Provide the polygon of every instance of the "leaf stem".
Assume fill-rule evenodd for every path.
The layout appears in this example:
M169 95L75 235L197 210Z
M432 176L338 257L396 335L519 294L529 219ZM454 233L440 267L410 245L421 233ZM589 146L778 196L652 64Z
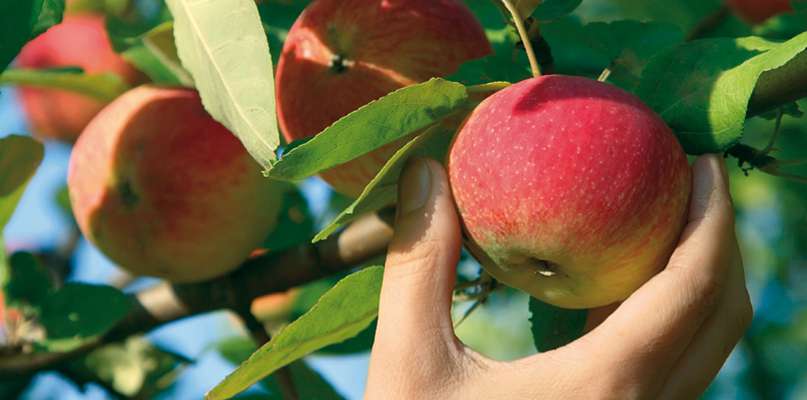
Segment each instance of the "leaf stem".
M500 0L501 2L512 16L513 22L518 32L526 51L529 61L533 77L541 77L541 70L536 57L531 41L524 25L524 20L517 9L510 0Z

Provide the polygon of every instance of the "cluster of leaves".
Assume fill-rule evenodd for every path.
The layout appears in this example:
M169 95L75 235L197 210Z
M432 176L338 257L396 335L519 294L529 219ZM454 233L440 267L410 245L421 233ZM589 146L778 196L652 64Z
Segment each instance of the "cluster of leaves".
M201 2L166 0L168 6L134 21L109 18L109 29L117 50L158 84L193 86L199 90L207 110L239 137L270 178L296 182L399 140L408 139L364 190L315 235L310 218L293 218L304 202L296 191L290 191L284 226L295 226L297 234L268 239L268 246L276 250L306 240L321 241L360 215L382 209L395 201L397 179L406 160L415 154L443 160L458 124L484 97L530 76L528 61L511 22L495 0L465 0L484 26L494 51L490 56L466 64L456 74L400 89L340 119L313 139L282 148L275 115L273 69L288 28L307 2L232 0ZM514 1L523 16L530 16L536 43L545 43L546 68L552 72L602 78L639 96L669 123L690 155L726 151L744 138L747 117L769 110L748 108L753 92L767 90L788 80L792 65L803 62L807 44L804 22L785 17L753 30L732 19L713 29L715 37L688 41L684 32L716 7L717 1L652 2L615 0L609 4L615 15L653 22L609 18L607 22L591 22L569 13L585 14L593 5L576 0ZM306 390L317 390L317 399L339 397L298 360L315 351L361 351L369 349L381 278L380 267L369 267L348 276L337 283L309 287L294 314L299 317L248 358L253 349L244 342L220 349L232 361L245 363L209 393L211 398L231 397L259 381L276 394L277 383L263 378L289 364L294 379L306 379ZM58 288L49 286L23 287L26 282L41 281L42 269L31 255L18 254L3 268L7 299L37 317L47 332L47 339L38 342L42 350L68 350L100 336L125 315L128 305L121 293L109 287L69 284ZM14 164L15 168L0 168L0 229L9 217L27 181L41 158L41 148L28 138L13 137L0 144L0 167ZM11 69L0 75L0 83L39 85L67 89L109 100L128 88L115 76L87 75L77 70L24 71ZM7 64L26 41L61 19L62 0L25 1L31 8L0 6L0 15L11 17L0 48L0 62ZM536 348L541 352L565 344L581 333L586 313L565 311L531 300L532 330ZM87 302L100 300L111 305L107 315L88 315ZM332 346L359 334L346 349ZM222 27L221 14L239 23ZM807 194L794 189L793 199L804 199ZM176 366L181 360L172 357L165 365ZM159 368L163 375L174 368Z

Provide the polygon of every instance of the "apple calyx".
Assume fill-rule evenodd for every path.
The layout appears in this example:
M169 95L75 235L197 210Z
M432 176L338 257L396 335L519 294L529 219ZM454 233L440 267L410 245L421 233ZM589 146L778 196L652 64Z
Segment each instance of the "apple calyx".
M337 74L343 73L355 65L354 61L348 59L341 54L336 54L331 58L330 69L331 71Z

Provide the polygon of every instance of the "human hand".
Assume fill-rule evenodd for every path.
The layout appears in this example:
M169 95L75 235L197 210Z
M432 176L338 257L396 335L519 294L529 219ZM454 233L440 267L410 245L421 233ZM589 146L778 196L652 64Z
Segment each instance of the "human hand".
M733 213L724 164L716 155L701 156L693 165L694 181L688 223L666 268L620 304L590 311L586 336L560 348L511 362L492 361L464 346L455 336L450 311L461 242L460 226L445 172L439 163L421 159L412 161L402 175L395 235L389 249L384 273L375 343L372 350L366 394L366 399L548 399L603 398L628 399L695 399L707 388L750 323L753 314L745 284L742 262L734 230Z

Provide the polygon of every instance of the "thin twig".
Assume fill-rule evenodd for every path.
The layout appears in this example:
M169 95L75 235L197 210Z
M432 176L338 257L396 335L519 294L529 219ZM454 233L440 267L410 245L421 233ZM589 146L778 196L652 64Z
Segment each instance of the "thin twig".
M784 110L780 108L778 111L775 124L774 130L769 141L767 145L760 153L767 155L772 151L775 144L778 138L784 113Z

